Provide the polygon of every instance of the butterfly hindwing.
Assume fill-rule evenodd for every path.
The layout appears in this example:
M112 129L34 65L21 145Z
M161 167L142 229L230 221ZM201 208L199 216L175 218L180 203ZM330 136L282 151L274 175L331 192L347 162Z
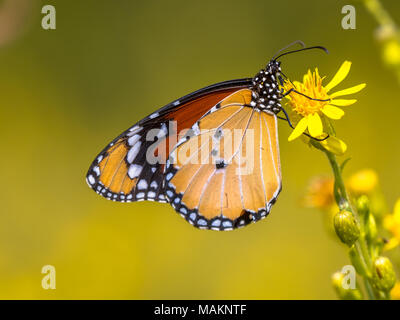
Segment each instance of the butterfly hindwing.
M250 107L252 92L247 89L242 89L225 98L197 122L193 127L193 135L182 139L176 146L172 152L167 163L166 174L166 197L173 207L190 223L199 228L221 230L230 230L264 218L269 212L281 189L281 177L276 117L275 115Z

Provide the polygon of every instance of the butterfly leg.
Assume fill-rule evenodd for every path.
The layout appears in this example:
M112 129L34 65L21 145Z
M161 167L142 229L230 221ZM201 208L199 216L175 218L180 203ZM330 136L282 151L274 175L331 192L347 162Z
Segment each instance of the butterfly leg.
M327 102L332 100L330 99L319 99L310 97L300 92L299 92L293 88L290 89L284 93L282 94L282 98L288 95L293 92L294 92L307 98L311 100L316 101Z
M295 129L292 123L291 122L289 117L286 111L282 106L280 110L284 113L285 117L276 116L280 119L287 121L289 125L292 129ZM331 135L327 134L326 137L320 139L318 138L313 137L307 133L304 132L303 134L310 138L311 138L317 141L323 141L327 139Z

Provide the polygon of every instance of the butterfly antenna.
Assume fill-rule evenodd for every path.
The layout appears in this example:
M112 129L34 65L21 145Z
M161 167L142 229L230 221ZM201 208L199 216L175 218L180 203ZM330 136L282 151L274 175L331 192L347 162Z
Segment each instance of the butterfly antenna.
M290 51L286 52L285 52L281 54L276 57L273 58L273 60L276 60L283 56L294 53L308 50L317 49L322 50L326 53L329 54L329 52L325 47L321 46L314 46L312 47L308 47L300 49Z
M297 40L293 42L281 49L277 52L276 53L273 57L272 60L275 60L275 57L281 53L283 51L297 44L300 44L303 49L305 46L304 42L300 40Z

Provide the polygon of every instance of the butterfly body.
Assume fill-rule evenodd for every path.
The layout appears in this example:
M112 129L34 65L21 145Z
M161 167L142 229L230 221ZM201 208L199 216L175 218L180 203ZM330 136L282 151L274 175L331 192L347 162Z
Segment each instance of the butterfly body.
M252 98L251 106L256 107L262 110L266 111L270 111L274 113L278 113L281 109L280 102L282 98L282 92L279 88L278 80L280 75L280 62L272 60L268 64L265 69L260 70L260 72L253 78L252 83L253 84L252 89L253 94Z
M191 224L201 229L230 230L258 221L266 216L275 202L281 189L281 175L277 129L277 114L281 109L282 92L277 81L280 76L280 62L272 60L255 77L223 82L205 88L174 101L137 123L108 144L92 163L87 174L87 181L90 187L107 199L123 202L141 201L146 200L170 203L173 208Z

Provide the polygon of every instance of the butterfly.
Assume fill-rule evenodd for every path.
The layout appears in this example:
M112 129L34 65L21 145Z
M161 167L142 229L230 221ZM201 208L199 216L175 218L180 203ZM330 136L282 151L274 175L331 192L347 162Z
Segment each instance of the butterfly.
M292 91L284 92L280 86L283 82L282 75L286 78L281 69L279 58L290 53L316 48L326 50L321 46L307 47L301 42L297 41L303 48L278 54L290 46L281 49L254 77L227 81L215 84L191 93L168 104L137 123L117 137L102 150L90 166L86 178L88 185L100 195L113 201L128 202L147 200L168 203L189 223L200 229L231 230L259 221L268 215L282 188L282 180L279 149L277 118L283 118L293 128L286 112L281 105L281 99ZM280 112L284 112L285 118L277 116Z

